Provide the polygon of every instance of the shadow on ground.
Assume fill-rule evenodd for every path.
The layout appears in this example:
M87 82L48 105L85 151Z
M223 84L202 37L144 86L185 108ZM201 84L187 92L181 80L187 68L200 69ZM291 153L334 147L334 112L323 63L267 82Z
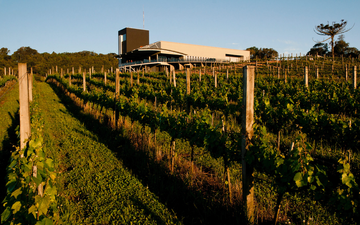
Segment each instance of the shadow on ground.
M164 204L170 209L174 211L178 217L185 224L241 224L245 222L242 207L239 205L234 205L231 207L226 206L209 198L207 198L202 194L202 190L194 190L178 177L170 174L165 166L150 160L148 154L142 151L137 151L127 138L121 135L123 131L114 131L98 121L88 114L84 114L81 108L77 107L70 98L63 93L61 89L54 84L49 84L53 89L67 109L72 115L84 124L86 128L98 136L98 140L104 144L116 154L118 158L122 161L124 166L128 168L137 178L155 194L159 197L160 202Z

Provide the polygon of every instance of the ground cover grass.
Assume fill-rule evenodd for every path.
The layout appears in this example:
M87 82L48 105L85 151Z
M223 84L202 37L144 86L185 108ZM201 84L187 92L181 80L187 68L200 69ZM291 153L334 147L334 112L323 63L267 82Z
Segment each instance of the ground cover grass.
M18 112L19 108L19 93L18 84L15 84L12 89L7 89L7 93L0 99L0 200L2 201L6 194L6 180L5 182L6 174L6 168L9 162L10 155L11 155L10 151L14 149L13 145L17 145L17 137L15 130L19 122ZM0 207L0 212L4 211L2 203Z
M122 163L111 150L101 142L96 134L88 130L84 124L75 118L62 103L47 83L37 83L37 90L40 95L39 107L43 110L44 122L44 140L47 151L56 161L60 175L60 185L59 190L60 196L59 203L60 211L63 223L80 224L131 224L175 224L180 223L175 214L170 211L164 204L160 203L157 197L125 168Z

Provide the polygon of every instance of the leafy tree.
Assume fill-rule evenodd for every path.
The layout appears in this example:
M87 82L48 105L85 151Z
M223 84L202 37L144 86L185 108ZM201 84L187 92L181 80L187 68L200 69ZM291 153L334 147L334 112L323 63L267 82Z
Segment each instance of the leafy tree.
M334 47L334 39L335 35L339 35L347 32L353 28L347 29L345 29L346 25L347 25L347 21L341 20L341 22L339 23L333 22L331 26L328 22L328 24L321 24L315 27L315 30L314 30L316 34L324 36L329 36L329 38L319 42L324 42L330 39L331 39L330 42L332 50L332 56L334 61L334 54L335 56Z
M250 57L251 59L255 58L257 53L259 49L257 47L253 46L254 47L247 48L246 50L250 51Z
M258 48L254 46L246 49L246 50L250 51L250 58L253 59L257 58L262 59L269 59L274 58L278 56L278 52L272 48Z
M318 56L316 55L324 56L329 52L328 49L328 44L326 43L316 43L310 50L307 54L308 55L309 55Z
M345 55L346 52L349 47L349 43L345 42L344 40L344 36L342 35L340 35L338 39L335 43L334 48L334 54L337 56Z

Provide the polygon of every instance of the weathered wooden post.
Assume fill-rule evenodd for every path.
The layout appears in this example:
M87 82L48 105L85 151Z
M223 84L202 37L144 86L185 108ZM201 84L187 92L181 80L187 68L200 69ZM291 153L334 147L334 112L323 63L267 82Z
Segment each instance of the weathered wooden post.
M141 84L140 83L140 74L138 70L137 72L137 85Z
M107 81L107 72L104 72L104 85L106 85Z
M348 81L348 67L346 63L345 68L345 80Z
M72 67L72 75L74 75L74 67Z
M29 102L28 79L27 68L27 64L25 63L19 63L18 65L19 81L19 100L20 108L19 112L20 116L20 148L21 150L25 148L28 140L31 135L30 119ZM23 157L23 153L22 156L20 157Z
M142 78L144 78L145 68L143 68L142 71Z
M63 76L63 68L61 68L61 72L60 75L62 79Z
M83 92L86 92L86 72L83 72Z
M115 83L115 94L117 95L118 94L120 89L119 74L120 73L118 68L116 68L116 72Z
M58 73L58 66L56 66L55 74L56 73Z
M247 217L250 223L253 223L255 218L254 211L255 211L254 198L253 170L253 166L246 162L246 153L249 149L250 144L253 134L254 112L254 85L255 75L254 66L245 66L243 70L243 106L242 129L242 159L243 197L247 214Z
M175 69L173 69L172 73L173 71L173 77L174 87L176 87L176 76Z
M133 86L133 73L134 72L130 71L130 84L132 88Z
M186 71L186 75L187 89L187 95L190 95L190 84L191 80L190 82L191 75L190 72L190 68L187 68Z
M201 68L199 68L199 80L201 83Z
M214 82L215 84L214 83L216 89L217 87L217 73L215 73L214 76Z
M71 79L72 75L70 73L69 76L69 86L70 88L72 84ZM74 71L73 70L73 72L74 72Z
M111 67L111 73L113 73L113 67Z
M91 81L92 70L93 69L89 68L89 78Z
M316 67L316 78L318 81L319 77L319 69L320 68Z
M226 75L227 81L228 79L229 73L229 69L227 67Z
M280 67L278 67L278 79L280 79Z
M212 68L212 72L213 78L215 75L215 71L213 66Z
M115 101L114 110L114 114L113 119L114 117L114 124L113 122L114 128L116 128L119 115L117 111L116 104L117 101L119 96L120 88L120 83L119 72L120 74L119 68L116 68L115 75Z
M308 87L308 68L306 65L304 68L304 81L305 87Z
M29 75L28 76L28 80L29 96L29 102L32 102L33 100L32 90L33 84L33 69L31 66L31 71Z
M356 90L357 86L357 68L355 65L353 68L353 89Z
M4 76L6 76L6 67L4 67Z

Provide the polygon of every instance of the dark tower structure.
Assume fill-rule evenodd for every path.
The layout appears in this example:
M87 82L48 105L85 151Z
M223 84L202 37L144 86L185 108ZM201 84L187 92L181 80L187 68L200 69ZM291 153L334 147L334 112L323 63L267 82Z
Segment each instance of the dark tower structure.
M123 54L124 54L142 46L148 45L149 43L149 32L148 30L129 28L125 28L119 31L118 32L118 53L121 61L121 59Z

